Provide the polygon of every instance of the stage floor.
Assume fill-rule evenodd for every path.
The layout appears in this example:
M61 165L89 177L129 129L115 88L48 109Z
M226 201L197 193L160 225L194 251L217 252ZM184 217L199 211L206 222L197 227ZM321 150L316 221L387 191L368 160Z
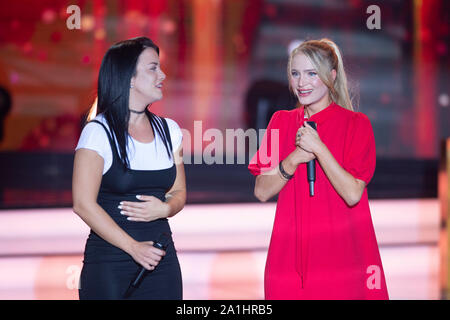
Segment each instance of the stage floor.
M240 204L220 204L188 205L176 216L170 219L175 244L178 252L183 278L184 299L263 299L263 273L275 209L275 203L244 203ZM82 263L82 254L89 229L69 208L59 209L10 210L0 211L0 287L0 299L78 299L77 285ZM440 299L440 231L439 204L437 199L406 200L371 200L370 205L386 278L390 299Z

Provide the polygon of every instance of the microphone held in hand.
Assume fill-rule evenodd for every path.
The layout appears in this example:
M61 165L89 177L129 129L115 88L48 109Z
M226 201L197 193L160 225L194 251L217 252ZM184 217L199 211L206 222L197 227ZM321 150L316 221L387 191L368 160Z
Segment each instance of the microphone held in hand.
M309 184L309 188L310 196L314 196L314 185L316 178L316 160L315 159L311 160L307 163L307 179ZM316 123L312 121L307 121L307 122L313 129L317 130Z
M143 279L145 274L150 272L152 271L146 269L143 267L141 267L136 277L130 284L124 296L124 298L126 298L130 297L133 291L137 288L138 288ZM169 243L170 239L170 235L167 233L162 233L157 241L153 243L153 246L157 248L165 251Z

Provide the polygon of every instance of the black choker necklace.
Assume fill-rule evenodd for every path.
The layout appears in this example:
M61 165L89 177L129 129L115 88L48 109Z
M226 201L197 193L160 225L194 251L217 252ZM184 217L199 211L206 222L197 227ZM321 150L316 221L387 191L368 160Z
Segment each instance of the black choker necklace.
M135 110L129 109L130 112L137 114L141 114L145 112L145 110L141 111L137 111Z

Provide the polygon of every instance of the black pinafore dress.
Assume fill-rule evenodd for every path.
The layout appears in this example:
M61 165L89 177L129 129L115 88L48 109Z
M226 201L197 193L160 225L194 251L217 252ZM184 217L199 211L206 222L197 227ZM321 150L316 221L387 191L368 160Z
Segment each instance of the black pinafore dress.
M110 215L115 222L133 238L138 241L156 241L162 233L171 234L170 226L166 218L148 222L135 222L127 220L127 216L121 215L118 206L121 201L139 201L135 195L152 195L165 202L165 195L175 181L176 175L176 169L175 164L170 168L159 170L140 170L124 169L121 163L115 141L106 126L99 121L93 120L103 126L107 134L112 149L113 159L112 164L108 171L103 175L97 201L100 206ZM135 278L141 267L132 257L122 250L110 244L91 230L85 246L83 265L80 277L79 300L92 299L122 299L131 281ZM166 250L166 254L152 272L148 272L139 286L128 299L154 299L175 300L182 299L182 284L181 271L172 238ZM161 118L166 137L170 140L170 134L165 119Z

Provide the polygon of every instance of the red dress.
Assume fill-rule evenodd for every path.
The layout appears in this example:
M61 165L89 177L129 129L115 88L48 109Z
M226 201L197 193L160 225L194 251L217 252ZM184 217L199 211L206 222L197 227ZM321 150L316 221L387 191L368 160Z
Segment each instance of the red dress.
M335 190L316 160L315 196L310 197L306 173L306 164L300 164L293 177L279 193L273 229L265 269L265 299L388 299L386 283L368 203L367 189L364 190L361 200L354 206L348 206ZM364 114L348 110L332 102L328 107L312 116L309 120L316 122L319 136L340 165L356 178L369 183L375 170L376 159L374 135L369 119ZM290 111L278 111L273 115L258 151L250 162L249 169L255 176L272 169L295 149L295 134L304 121L304 108L300 107Z

